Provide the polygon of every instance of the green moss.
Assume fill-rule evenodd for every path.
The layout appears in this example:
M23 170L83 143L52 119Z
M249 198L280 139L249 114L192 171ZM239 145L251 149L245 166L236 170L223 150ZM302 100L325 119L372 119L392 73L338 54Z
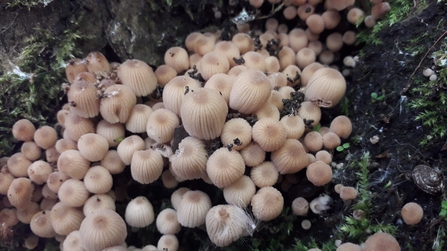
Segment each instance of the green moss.
M14 8L16 7L21 8L25 8L29 11L33 8L37 6L41 5L45 6L51 2L53 1L51 0L12 0L7 3L7 8Z
M353 210L359 210L363 211L363 216L359 221L352 216L346 216L343 223L340 227L343 237L352 238L363 242L369 234L377 232L386 232L394 235L397 229L397 227L390 224L384 224L377 222L371 217L372 200L372 193L369 189L370 184L368 167L369 165L370 156L368 152L365 152L359 161L353 162L350 166L350 168L359 168L358 172L356 173L358 180L358 184L357 184L359 193L357 201L352 207Z
M39 28L35 28L37 34L27 38L25 42L26 46L22 50L16 64L11 63L12 70L0 77L0 91L2 94L0 98L0 156L4 156L10 154L14 146L15 141L12 139L11 130L12 125L19 119L26 118L33 122L36 126L55 123L54 116L60 105L62 94L60 85L65 81L65 76L64 67L67 60L74 57L77 53L76 49L77 43L81 38L81 34L77 30L77 22L73 22L72 26L61 34L54 34L53 32Z

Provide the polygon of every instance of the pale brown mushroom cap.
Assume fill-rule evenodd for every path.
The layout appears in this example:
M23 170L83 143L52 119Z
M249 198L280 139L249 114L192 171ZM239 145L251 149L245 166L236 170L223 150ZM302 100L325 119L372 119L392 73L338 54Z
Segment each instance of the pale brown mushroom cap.
M306 154L306 152L302 144L298 140L294 139L287 139L283 145L277 150L272 153L271 158L273 163L278 170L280 174L288 174L295 173L305 168L309 164L309 160Z
M175 113L167 109L162 108L156 110L151 113L147 121L146 127L146 131L149 137L154 140L158 143L166 143L172 140L174 136L174 130L180 123L179 119Z
M44 149L47 149L55 145L56 141L57 141L58 137L56 130L52 127L48 126L42 126L35 131L34 136L34 140L36 144L40 147Z
M230 185L223 189L223 194L226 202L229 204L235 205L242 208L246 208L249 205L252 198L256 192L256 187L253 181L249 177L244 175Z
M139 228L145 227L149 225L153 222L155 218L152 204L149 201L146 197L142 196L138 196L129 202L127 205L125 213L125 219L128 225Z
M349 200L353 200L357 197L358 193L357 189L353 187L348 186L344 186L340 188L340 198L345 201Z
M174 209L168 208L164 208L158 215L156 219L156 226L158 231L162 234L174 234L178 233L181 229L181 226L177 218L177 213Z
M62 244L63 249L66 250L81 251L85 251L85 250L81 245L81 238L79 230L78 230L70 232L65 239Z
M13 125L12 129L12 133L14 137L18 140L23 141L32 141L36 130L35 126L27 119L21 119L17 121Z
M234 150L230 150L226 147L222 147L213 152L208 159L206 166L206 171L208 176L215 186L222 188L230 185L237 180L244 174L245 168L245 164L243 159L240 153Z
M110 123L125 123L127 120L133 108L136 103L136 95L129 86L123 85L112 85L105 90L102 98L100 103L100 113L104 120L108 121Z
M97 116L99 113L100 103L100 99L98 95L98 90L95 85L95 83L88 82L84 80L77 80L72 83L69 90L67 94L67 98L70 105L70 111L75 113L76 115L87 118L91 118Z
M172 193L171 198L171 203L173 207L173 208L177 210L182 197L187 191L190 191L190 189L186 187L180 187Z
M317 161L313 163L312 163L308 166L306 171L306 175L309 181L316 186L322 186L329 183L332 179L332 171L331 167L327 164L321 161Z
M233 145L233 150L241 150L251 142L252 136L252 128L248 122L244 119L240 118L235 118L227 121L224 125L221 136L221 141L224 146L231 144Z
M346 89L346 82L342 74L338 71L334 69L330 68L322 68L316 71L315 71L311 78L309 79L305 93L306 100L320 99L327 102L331 103L323 107L332 107L339 103L339 102L343 97L345 93Z
M396 251L400 251L401 249L399 244L395 238L391 235L387 233L380 232L374 234L367 239L364 244L362 251L374 251L379 250Z
M226 73L228 72L230 68L230 64L228 60L225 55L221 55L219 52L215 51L211 51L203 55L198 64L198 70L201 75L205 81L210 79L213 75L221 73Z
M274 164L270 161L265 161L259 165L252 167L251 171L250 172L250 177L253 181L254 184L258 187L263 188L261 187L273 186L277 182L279 175L278 170Z
M81 136L78 141L77 146L82 156L86 159L93 162L101 160L109 149L109 144L106 138L98 134L92 133L88 133Z
M111 68L109 63L106 57L100 52L90 52L86 58L85 58L88 71L94 73L103 73L110 72Z
M59 171L64 173L72 178L82 180L90 167L90 161L84 158L78 150L68 150L66 151L65 151L60 155L57 163L57 167Z
M208 154L206 150L204 141L190 136L185 138L179 143L177 151L170 158L171 166L174 173L181 178L187 180L194 179L198 179L202 177L206 172L206 163L208 159Z
M170 47L165 53L164 58L165 64L171 66L174 70L175 68L176 72L181 73L189 68L189 59L187 51L184 48L180 47Z
M99 210L85 217L82 223L79 231L81 236L81 240L83 248L89 251L101 250L105 248L120 245L124 242L127 235L127 229L126 224L122 218L119 214L113 211L109 210Z
M179 242L176 236L171 234L166 234L161 236L157 244L157 248L158 250L162 250L177 251L179 247Z
M23 153L16 153L11 156L8 158L6 165L7 163L8 170L13 176L18 177L24 177L28 176L27 171L32 162L27 159Z
M125 128L123 124L119 123L115 123L113 124L103 119L103 120L99 121L96 126L96 134L103 136L108 142L109 143L109 147L115 147L120 143L119 139L121 139L125 137ZM145 121L145 125L146 127L146 123Z
M253 214L256 218L260 220L265 221L273 220L280 215L284 205L284 199L282 195L276 188L270 187L262 187L253 197L251 203Z
M293 200L292 204L292 208L293 214L300 216L306 216L308 212L309 208L309 203L305 198L301 197L297 197L297 198Z
M41 157L42 153L42 149L33 141L27 141L22 144L21 151L25 157L26 158L31 161L33 161L37 160Z
M83 206L85 202L89 197L89 193L83 181L72 179L68 179L70 180L65 181L61 186L58 193L60 201L64 202L67 205L73 207L78 207Z
M53 207L50 214L51 224L56 233L60 235L67 235L72 232L79 229L82 221L84 219L84 215L81 209L73 207L68 206L62 202L57 202Z
M109 195L107 194L98 194L91 196L85 203L83 207L83 212L85 216L92 213L97 210L102 210L106 209L110 210L115 211L116 208L114 199Z
M414 202L409 202L403 206L401 211L402 217L404 221L407 225L415 225L419 223L422 219L424 214L422 207L418 204Z
M182 198L179 203L177 210L177 215L179 223L183 226L193 228L191 227L196 227L201 225L205 223L205 218L208 211L212 205L209 196L205 193L196 189L195 191L188 191L183 194Z
M68 137L69 138L75 141L78 141L81 136L87 133L94 133L95 131L94 124L92 120L88 118L84 118L79 116L74 113L70 112L66 117L65 119L65 123L64 138Z
M7 192L9 202L15 207L20 210L26 209L31 203L31 201L32 193L34 189L34 186L29 178L17 178L12 181L12 182Z
M87 62L83 60L78 58L74 58L70 60L69 60L68 64L65 68L66 77L70 84L74 82L75 78L79 73L88 71L86 63Z
M330 125L330 131L334 132L336 134L341 138L345 139L348 138L352 131L352 124L350 120L347 116L341 115L333 119Z
M227 103L221 94L214 90L206 88L199 88L186 94L183 100L180 113L183 125L188 134L197 138L207 140L213 139L219 137L222 131L228 111Z
M31 180L35 183L39 185L41 185L45 183L50 175L53 171L53 169L48 162L41 160L39 160L34 162L29 166L28 171L28 175Z
M134 92L137 97L146 96L151 93L156 89L157 80L152 68L148 64L143 61L136 59L128 59L118 67L117 73L123 85L127 86Z
M15 208L4 208L0 210L0 225L10 227L12 227L18 224L19 222L19 220L17 216L17 211L19 211Z
M339 246L338 247L336 251L362 251L361 246L359 246L359 245L348 242L344 243Z
M132 157L131 164L131 174L133 179L142 184L149 184L153 182L159 178L162 174L164 165L163 158L160 153L154 150L151 149L147 150L141 150L135 151Z
M11 184L15 178L8 170L7 168L0 168L0 194L5 195L7 195L7 192Z
M127 137L121 141L117 148L117 150L118 154L123 162L127 165L131 164L132 157L135 151L141 150L145 149L145 143L143 139L140 136L136 135L132 135L128 137Z
M87 189L90 193L99 194L107 193L107 192L111 190L113 184L113 180L112 176L108 170L105 167L98 165L97 166L91 167L86 174L84 178L84 182Z
M252 135L253 141L257 143L265 151L274 151L280 148L285 142L287 137L287 133L283 124L279 120L269 118L265 118L257 121L254 125L252 129Z
M46 238L50 238L54 237L56 233L52 226L50 217L51 215L51 211L49 210L45 210L37 213L33 216L30 223L30 227L33 233L40 237Z

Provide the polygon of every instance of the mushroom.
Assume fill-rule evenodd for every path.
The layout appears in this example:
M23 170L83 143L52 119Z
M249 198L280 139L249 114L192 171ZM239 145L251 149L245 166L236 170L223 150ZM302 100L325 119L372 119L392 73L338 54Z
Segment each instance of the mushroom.
M79 229L82 222L84 218L84 214L80 208L71 207L62 202L58 202L52 207L50 216L51 224L56 234L63 235L67 235L72 232Z
M66 77L69 83L71 84L74 82L75 78L79 73L88 71L86 63L87 62L83 60L78 58L74 58L69 60L68 64L65 68Z
M125 137L125 127L120 123L111 123L103 119L103 120L99 121L96 126L96 134L103 136L108 142L109 143L109 147L115 147L120 143L119 139L121 139ZM145 123L144 127L145 125L146 127L146 121Z
M317 161L315 162L310 164L307 168L306 172L306 176L311 183L316 186L323 186L329 183L332 179L332 170L330 166L322 161Z
M157 248L158 250L162 250L177 251L179 247L179 242L176 236L171 234L165 234L161 236L157 244Z
M136 59L128 59L118 67L117 72L118 77L121 81L122 85L129 87L134 93L136 97L146 96L152 93L156 88L157 83L157 79L151 67L143 61ZM121 123L126 122L124 121L120 121ZM105 91L107 92L108 87Z
M162 174L164 165L163 158L160 153L152 149L146 150L138 150L133 153L131 161L130 166L132 178L141 184L149 184L153 182L159 178Z
M146 132L146 127L150 116L153 111L152 108L146 105L142 104L136 104L133 108L130 114L128 119L125 124L126 129L131 132L134 133L141 133Z
M338 135L340 138L344 139L348 138L352 131L352 124L350 120L347 116L341 115L340 115L335 118L332 121L329 128L330 130L331 131Z
M83 251L86 250L82 247L81 242L81 238L79 230L75 230L68 234L62 244L63 250Z
M127 120L133 108L136 103L136 95L133 90L129 87L125 85L112 85L105 90L101 100L100 109L100 113L104 120L108 121L110 123L125 123Z
M109 150L104 156L100 163L100 165L106 168L110 173L111 174L118 174L124 171L125 167L126 167L125 163L121 160L117 151L115 150Z
M57 163L57 167L59 171L73 178L78 180L83 179L85 175L90 167L90 162L81 155L80 151L76 150L67 150L62 153L59 157Z
M164 59L165 64L172 67L177 73L181 73L185 71L190 67L189 64L189 59L187 51L184 48L180 47L171 47L165 52Z
M230 65L228 59L224 56L222 56L219 52L215 51L211 51L203 55L199 62L198 67L199 72L204 80L208 80L214 75L220 73L226 73L230 70Z
M408 203L407 203L403 206L401 211L402 217L404 221L407 225L415 225L419 223L422 219L424 215L424 213L422 207L418 204L414 202L410 202Z
M252 210L253 214L256 218L260 220L265 221L273 220L280 215L284 205L284 199L282 195L276 188L272 187L263 187L254 195L251 201Z
M176 234L181 230L181 226L177 218L177 213L174 209L168 208L164 208L158 215L156 219L156 226L158 231L162 234Z
M79 207L84 205L86 200L89 198L89 192L86 187L84 183L84 182L77 180L73 179L69 179L63 183L59 189L58 194L60 201L64 203L68 206L75 207Z
M115 211L116 208L114 199L109 195L107 194L96 194L92 196L85 202L85 203L83 207L83 212L85 216L86 216L92 213L97 210L102 210L106 209L110 210Z
M362 251L372 251L379 250L396 251L400 251L401 249L399 244L395 238L391 235L387 233L379 232L368 237L363 246L363 247Z
M359 245L348 242L347 242L345 243L344 243L339 246L338 246L336 251L361 251L362 249Z
M106 57L100 52L90 52L85 59L88 71L92 73L106 73L111 71L111 68L109 63Z
M229 204L235 205L242 208L246 208L249 205L252 198L256 192L256 187L254 183L250 177L244 175L230 185L223 188L223 194L226 202Z
M113 184L113 180L112 176L106 168L102 166L98 165L90 168L87 172L84 178L84 183L87 189L90 193L98 194L102 194L106 193L110 190L111 190Z
M273 186L277 182L279 175L278 170L274 164L270 161L266 161L258 165L253 167L250 172L250 177L255 185L260 188L268 186Z
M170 158L169 157L172 169L176 176L186 180L197 179L201 178L205 174L206 170L206 165L208 158L208 154L205 147L205 143L201 140L190 136L185 138L179 143L178 148L174 154Z
M295 173L305 168L309 164L308 159L306 155L306 152L303 146L298 140L294 139L287 139L283 145L277 150L272 152L271 159L273 163L281 175L282 174L286 174Z
M56 141L57 141L58 137L57 133L55 129L49 126L43 126L41 127L35 131L34 136L34 140L36 144L40 147L44 149L47 149L55 145Z
M31 181L30 179L21 177L23 178L17 178L12 181L7 192L7 197L11 205L15 207L20 210L26 209L31 203L31 199L33 190L34 190L34 186Z
M177 211L177 215L179 223L183 226L193 228L201 225L205 223L205 218L208 211L212 207L211 201L208 195L204 192L197 190L192 191L188 191L184 193L178 205Z
M99 114L100 104L100 99L98 96L98 90L94 83L88 82L84 80L77 80L72 83L68 92L67 93L68 102L70 105L70 111L74 113L79 116L86 118L91 118L96 116Z
M206 166L206 171L208 176L216 187L223 188L230 185L240 178L244 174L245 168L245 164L243 159L240 153L234 150L230 150L226 147L222 147L213 152L209 157Z
M154 215L153 206L146 197L142 196L138 196L130 201L127 205L125 212L125 220L128 225L133 227L142 228L147 226L151 224L155 219Z
M309 203L305 198L301 197L298 197L294 199L292 203L292 208L293 214L300 216L306 216L308 212L309 208Z
M320 195L320 196L312 200L309 204L309 206L313 213L317 214L321 214L325 211L329 209L330 209L330 207L329 205L332 201L331 197L328 195Z
M49 210L45 210L37 213L32 217L30 224L31 231L36 235L40 237L46 238L50 238L55 237L56 233L52 226L50 217L51 215L51 211Z

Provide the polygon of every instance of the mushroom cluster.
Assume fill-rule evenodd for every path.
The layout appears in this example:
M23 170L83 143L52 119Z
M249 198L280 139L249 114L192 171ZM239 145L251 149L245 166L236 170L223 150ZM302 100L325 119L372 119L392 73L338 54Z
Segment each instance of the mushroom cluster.
M250 36L245 25L239 25L229 41L221 40L220 32L210 33L193 32L185 39L185 47L173 47L166 51L163 64L154 69L139 59L130 59L122 63L111 63L101 52L92 52L84 59L72 59L66 67L68 101L57 114L58 125L37 127L26 119L17 121L12 130L14 138L23 142L20 152L6 158L0 173L0 193L2 197L1 223L11 228L19 222L29 224L34 235L26 239L29 246L39 238L55 238L60 241L62 250L118 250L126 245L127 226L143 229L154 222L162 236L156 245L159 250L175 251L180 247L176 234L183 228L205 227L210 240L216 245L223 247L242 237L253 233L256 221L270 221L279 216L285 207L283 193L298 182L296 173L303 172L312 186L325 186L332 181L332 151L353 132L349 117L339 116L317 131L312 128L320 123L323 109L336 106L344 96L347 86L344 75L331 66L341 47L355 43L355 33L351 31L330 33L322 43L318 37L323 31L334 29L341 22L340 12L354 3L327 0L322 14L315 12L320 1L292 1L284 10L284 17L289 20L298 16L307 27L289 29L272 18L266 20L264 32L256 31ZM152 203L144 195L129 199L122 184L114 184L114 177L119 176L128 167L134 182L147 185L160 180L167 189L172 189L189 180L201 180L222 190L226 204L214 205L208 193L182 186L173 192L171 198L172 206L154 214ZM309 207L315 215L329 209L330 196L322 195L309 202L304 198L296 198L291 206L295 215L307 216ZM364 14L355 8L348 10L348 22L357 23ZM116 213L116 201L128 201L124 216ZM341 195L350 192L349 187L343 187ZM141 250L151 250L156 246L148 246ZM306 220L302 226L311 227Z

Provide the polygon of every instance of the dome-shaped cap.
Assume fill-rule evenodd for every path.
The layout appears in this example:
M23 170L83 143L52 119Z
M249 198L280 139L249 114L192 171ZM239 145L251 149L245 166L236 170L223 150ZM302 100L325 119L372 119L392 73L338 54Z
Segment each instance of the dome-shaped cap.
M151 67L143 61L136 59L128 59L118 67L117 73L123 85L128 86L134 92L137 97L146 96L151 93L156 89L157 81L156 77Z
M151 204L147 198L143 196L140 196L135 198L129 202L126 208L125 217L127 224L131 226L140 228L145 227L149 225L153 222L155 218L152 204Z

